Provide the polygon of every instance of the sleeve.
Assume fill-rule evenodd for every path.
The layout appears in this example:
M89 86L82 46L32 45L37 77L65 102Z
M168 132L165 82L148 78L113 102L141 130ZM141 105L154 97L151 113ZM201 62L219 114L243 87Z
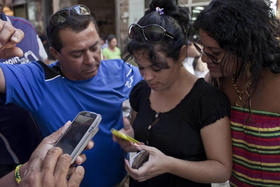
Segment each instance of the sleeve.
M133 110L137 112L139 111L139 107L143 97L146 94L143 94L145 83L146 82L142 81L140 82L134 86L130 94L129 101L131 106Z
M209 125L224 117L228 116L229 118L230 114L230 103L228 99L224 93L217 88L213 87L209 85L206 89L201 91L201 96L199 101L200 109L199 114L200 123L199 121L200 128L202 128L207 125Z
M6 87L6 92L5 96L1 98L2 102L9 103L13 103L24 108L24 109L28 110L32 112L36 111L39 108L43 98L43 89L45 86L44 75L44 71L38 63L31 63L29 64L11 65L3 64L2 63L0 67L2 68L4 74Z

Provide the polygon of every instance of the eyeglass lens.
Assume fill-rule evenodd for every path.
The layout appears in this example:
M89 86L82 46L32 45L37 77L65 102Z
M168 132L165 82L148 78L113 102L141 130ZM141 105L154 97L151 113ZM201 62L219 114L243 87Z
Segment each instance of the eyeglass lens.
M199 45L195 43L193 43L195 47L198 51L199 53L204 54L210 59L212 63L217 64L219 64L218 60L217 59L217 58L210 54L206 52L203 48L199 47Z
M143 31L147 39L151 41L159 41L163 39L164 35L164 30L160 27L158 27L154 25L150 25L148 26L144 27L146 28L142 28Z
M154 41L159 41L163 39L165 35L172 38L173 39L174 37L170 34L165 34L167 33L166 30L159 25L154 24L145 26L143 27L137 24L132 24L129 29L129 36L131 39L135 39L139 36L140 37L139 33L141 33L145 39L145 40Z
M72 9L76 14L81 15L90 15L90 11L86 6L82 5L76 5L72 7L70 7L70 11Z
M59 24L61 24L65 22L67 17L71 15L90 16L89 15L91 14L89 9L86 6L82 5L74 5L74 6L67 8L63 9L59 11L53 16L52 21L54 25Z

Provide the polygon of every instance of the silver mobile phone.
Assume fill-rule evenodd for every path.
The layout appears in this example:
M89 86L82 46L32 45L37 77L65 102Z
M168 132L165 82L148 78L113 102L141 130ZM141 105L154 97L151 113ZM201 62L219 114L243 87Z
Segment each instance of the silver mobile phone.
M82 152L89 142L97 132L99 128L98 127L99 124L101 120L101 115L93 112L85 111L81 111L77 115L72 122L70 126L66 131L58 140L55 146L62 148L63 152L71 155L72 159L73 164L75 160L78 155Z

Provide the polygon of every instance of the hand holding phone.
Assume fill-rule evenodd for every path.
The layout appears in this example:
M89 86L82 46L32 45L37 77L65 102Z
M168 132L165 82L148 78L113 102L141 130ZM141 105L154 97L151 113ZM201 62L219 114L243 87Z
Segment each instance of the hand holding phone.
M98 126L101 120L101 115L93 112L85 111L81 111L74 119L72 123L65 133L60 137L55 146L62 148L63 152L71 155L72 159L72 163L74 162L76 158L84 149L88 143L98 131Z

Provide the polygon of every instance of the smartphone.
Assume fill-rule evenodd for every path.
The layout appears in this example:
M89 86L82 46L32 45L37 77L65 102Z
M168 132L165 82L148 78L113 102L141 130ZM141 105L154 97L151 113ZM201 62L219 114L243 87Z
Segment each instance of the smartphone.
M130 160L130 164L133 169L139 169L147 160L148 162L149 157L149 153L147 151L143 150L141 150L141 151L134 155Z
M98 127L99 124L102 118L101 115L93 112L85 111L80 111L74 119L71 124L66 131L58 140L55 146L62 148L63 152L68 154L71 155L72 159L72 164L73 164L77 156L82 152L89 142L97 132L99 128Z
M112 134L120 138L133 143L141 143L139 141L121 132L120 132L117 130L113 128L111 130Z

